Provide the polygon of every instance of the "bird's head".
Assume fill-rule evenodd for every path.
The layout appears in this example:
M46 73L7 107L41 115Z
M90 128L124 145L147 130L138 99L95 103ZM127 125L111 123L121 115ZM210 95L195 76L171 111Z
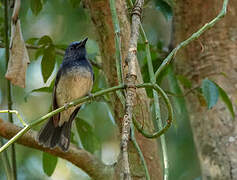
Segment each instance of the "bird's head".
M88 39L89 38L85 38L84 40L78 42L78 41L73 42L67 47L64 58L66 60L79 60L85 58L86 58L86 50L85 46Z

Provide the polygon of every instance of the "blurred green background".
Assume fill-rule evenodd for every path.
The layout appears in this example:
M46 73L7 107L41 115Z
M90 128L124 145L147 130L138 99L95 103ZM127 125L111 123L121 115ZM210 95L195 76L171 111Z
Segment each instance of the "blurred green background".
M90 18L89 12L80 5L73 6L69 1L60 0L54 1L45 1L42 9L36 17L30 9L31 2L28 0L22 1L20 17L23 35L25 40L35 37L40 38L45 35L49 36L55 45L65 46L72 42L88 37L87 49L90 59L100 61L100 55L98 46L96 40L96 33ZM103 159L103 161L109 164L113 164L116 160L119 150L119 141L117 138L117 128L114 121L110 104L109 95L96 100L83 106L78 116L80 120L73 128L73 134L72 141L80 146L85 148ZM200 170L189 124L189 118L183 97L171 97L175 110L175 125L168 132L166 136L170 168L170 180L197 180L200 176ZM26 83L26 89L12 86L13 109L17 109L26 121L30 122L49 112L51 105L51 93L43 92L32 92L32 90L50 85L62 60L62 56L56 56L56 63L53 73L45 84L41 72L41 65L42 55L36 58L35 54L36 50L29 50L29 53L31 62L27 70ZM19 179L58 179L90 179L85 173L70 163L59 158L56 168L51 177L48 177L44 172L42 164L42 152L19 145L16 145L18 174ZM146 5L143 19L143 23L152 49L152 60L156 68L162 60L162 52L167 52L171 37L171 18L166 19L160 11L156 9L155 5L152 1ZM0 51L0 109L7 109L6 86L6 81L4 77L6 70L3 47ZM168 67L161 82L163 88L177 94L181 94L181 90L172 67ZM144 47L143 43L139 43L139 50L138 55L143 75L145 81L148 81L148 75ZM95 69L95 83L93 92L107 87L106 80L102 71ZM0 179L6 179L3 166L0 161ZM3 17L3 4L0 0L0 16ZM7 120L7 114L0 114L0 118ZM165 119L166 110L162 108L162 113ZM19 121L14 117L14 123L20 125ZM83 127L87 130L84 132L76 127ZM40 126L34 129L38 130Z

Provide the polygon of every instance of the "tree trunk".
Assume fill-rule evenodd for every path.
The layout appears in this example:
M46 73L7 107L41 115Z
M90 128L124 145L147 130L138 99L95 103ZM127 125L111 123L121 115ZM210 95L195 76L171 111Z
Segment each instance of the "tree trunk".
M196 85L200 83L203 78L207 77L213 80L227 92L233 103L236 103L237 95L236 89L237 85L237 25L236 21L237 15L237 1L230 1L227 15L217 24L198 39L182 51L176 57L176 63L177 71L190 78ZM207 107L202 107L198 102L197 96L188 96L189 107L189 111L191 115L191 123L202 171L202 179L231 180L237 179L237 127L236 118L232 119L231 114L223 103L219 101L211 110L207 110ZM209 0L205 1L199 0L181 0L176 1L174 26L175 32L175 44L179 43L188 37L199 28L212 19L220 12L223 1L217 0Z
M91 18L95 26L97 35L97 40L99 44L102 59L103 69L107 78L109 86L113 86L118 84L116 71L115 48L115 34L113 26L109 2L109 0L85 0L84 2L85 6L90 10ZM151 178L151 179L158 180L162 177L159 157L158 156L158 150L156 140L153 140L145 138L140 134L136 133L136 138L145 158ZM130 25L127 12L129 11L126 5L126 1L116 0L116 7L120 25L121 44L123 64L128 50L130 34ZM136 120L144 124L144 128L152 130L153 126L151 117L149 109L149 100L144 89L138 89L137 92L139 99L137 99L137 103L139 106L135 107L134 110L136 114ZM133 179L145 179L145 173L141 164L140 159L132 143L129 143L129 162ZM124 110L118 98L117 98L115 94L111 97L114 103L112 103L114 111L116 121L121 132ZM138 62L137 63L137 75L138 73L137 83L141 83L143 82ZM119 162L116 166L116 170L115 179L119 178L120 164Z

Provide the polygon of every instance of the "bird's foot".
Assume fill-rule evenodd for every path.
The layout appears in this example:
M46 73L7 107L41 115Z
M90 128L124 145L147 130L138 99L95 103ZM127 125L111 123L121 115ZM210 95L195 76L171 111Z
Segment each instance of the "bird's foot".
M64 105L65 109L68 109L69 107L69 103L67 103Z
M95 98L93 94L92 93L88 93L88 95L90 99L89 103L93 103L91 102L95 101Z

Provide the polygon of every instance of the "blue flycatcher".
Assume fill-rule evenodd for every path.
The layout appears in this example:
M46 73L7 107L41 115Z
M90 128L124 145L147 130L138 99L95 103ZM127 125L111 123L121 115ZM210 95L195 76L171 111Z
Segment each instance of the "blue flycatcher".
M53 91L53 99L52 106L54 110L70 102L75 99L80 98L90 93L91 89L92 89L94 76L91 64L87 58L87 54L85 46L88 38L86 38L79 42L74 42L70 44L65 53L63 61L57 73ZM71 107L66 110L55 115L49 119L47 123L43 126L38 135L38 142L45 147L53 148L58 145L63 151L67 151L69 147L70 143L70 134L72 123L78 112L80 108L81 104L77 105L78 106Z

